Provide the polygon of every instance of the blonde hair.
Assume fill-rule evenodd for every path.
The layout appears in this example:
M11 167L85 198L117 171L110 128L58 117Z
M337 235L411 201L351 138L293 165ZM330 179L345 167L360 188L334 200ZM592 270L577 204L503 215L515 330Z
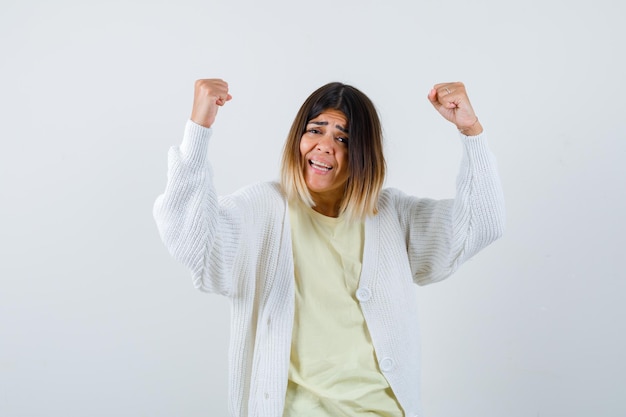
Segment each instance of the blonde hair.
M386 167L383 153L382 130L378 114L371 100L364 94L354 87L337 82L333 82L320 87L307 98L299 110L293 122L283 149L280 176L282 187L289 200L298 199L310 207L316 206L304 180L305 161L300 152L300 141L306 129L307 123L327 110L337 110L345 115L350 133L348 149L348 165L349 175L345 188L345 194L340 206L340 214L344 213L350 220L362 220L377 213L378 198L384 182Z

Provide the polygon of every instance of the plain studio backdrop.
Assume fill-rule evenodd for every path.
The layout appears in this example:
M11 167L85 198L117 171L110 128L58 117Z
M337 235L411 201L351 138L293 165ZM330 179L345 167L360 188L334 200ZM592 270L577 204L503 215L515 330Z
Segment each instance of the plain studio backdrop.
M384 127L389 173L386 184L418 196L453 198L461 148L456 130L436 113L425 97L434 83L463 80L497 157L507 200L506 235L462 267L453 277L439 284L416 288L422 329L424 405L427 417L625 416L626 286L624 281L626 138L624 41L626 34L618 1L377 1L131 1L2 1L0 8L0 262L0 417L155 416L227 416L227 349L229 333L229 301L193 290L189 273L169 256L160 240L152 216L152 201L165 189L168 147L179 143L191 108L195 79L217 77L229 81L234 99L220 111L209 151L218 191L225 194L251 182L276 179L283 142L298 107L315 88L334 80L351 83L369 95L379 109Z

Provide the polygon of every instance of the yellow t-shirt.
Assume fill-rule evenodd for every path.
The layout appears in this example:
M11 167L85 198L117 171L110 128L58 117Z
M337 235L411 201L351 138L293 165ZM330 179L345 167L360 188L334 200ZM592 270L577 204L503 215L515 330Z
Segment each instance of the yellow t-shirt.
M371 339L359 304L355 296L360 277L364 237L363 222L349 222L344 217L334 218L325 216L300 203L289 204L295 272L295 316L292 340L288 387L286 397L284 417L378 416L393 417L403 416L403 412L385 378L379 369Z

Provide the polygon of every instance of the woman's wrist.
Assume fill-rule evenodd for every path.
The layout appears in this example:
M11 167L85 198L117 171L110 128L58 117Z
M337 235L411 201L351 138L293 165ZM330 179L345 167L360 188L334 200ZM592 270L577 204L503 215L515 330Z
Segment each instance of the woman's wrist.
M483 132L483 128L481 124L477 118L476 121L470 126L466 127L458 128L459 132L466 136L476 136L482 133Z

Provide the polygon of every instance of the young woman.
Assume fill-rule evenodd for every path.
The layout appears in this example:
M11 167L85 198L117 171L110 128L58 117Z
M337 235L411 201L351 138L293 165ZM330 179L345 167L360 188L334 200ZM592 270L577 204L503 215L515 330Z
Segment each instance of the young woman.
M218 109L232 98L223 79L197 80L193 108L181 145L170 150L168 183L165 192L156 201L154 213L163 241L172 255L190 269L196 288L229 297L233 305L229 362L230 384L229 408L231 416L421 416L419 385L419 338L414 283L422 285L440 281L455 271L461 264L501 235L504 222L504 206L496 165L462 82L436 84L427 96L437 111L459 129L464 151L455 199L438 201L408 196L395 189L382 189L385 172L381 128L374 105L360 90L346 84L330 83L313 92L302 105L292 125L283 152L280 182L259 183L223 197L216 196L206 149Z

